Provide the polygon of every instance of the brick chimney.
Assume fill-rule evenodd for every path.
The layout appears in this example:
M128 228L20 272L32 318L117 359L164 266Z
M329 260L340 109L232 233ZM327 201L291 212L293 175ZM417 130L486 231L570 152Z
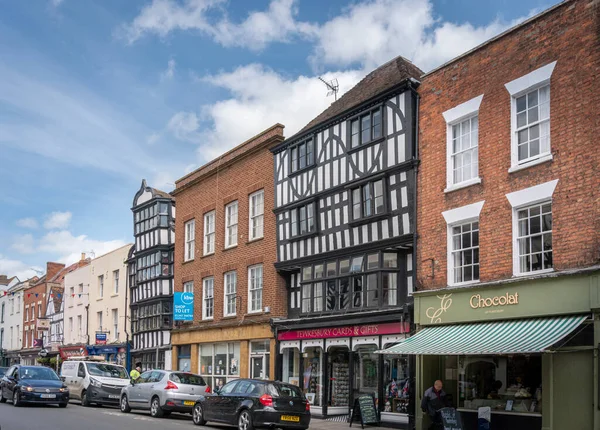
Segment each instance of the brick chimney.
M80 260L81 262L85 261L86 257L86 253L82 252L81 254L81 258Z
M0 275L0 285L8 285L8 279L7 275Z
M65 265L60 263L51 262L47 262L46 278L46 282L48 282L61 270L65 267Z

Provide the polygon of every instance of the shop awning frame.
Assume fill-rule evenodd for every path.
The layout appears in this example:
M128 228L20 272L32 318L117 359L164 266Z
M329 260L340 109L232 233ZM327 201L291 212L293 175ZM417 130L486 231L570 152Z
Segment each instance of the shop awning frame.
M542 353L577 329L588 317L587 315L577 315L546 318L537 318L451 325L429 326L422 329L414 335L400 343L384 350L377 352L385 354L444 355L504 355Z

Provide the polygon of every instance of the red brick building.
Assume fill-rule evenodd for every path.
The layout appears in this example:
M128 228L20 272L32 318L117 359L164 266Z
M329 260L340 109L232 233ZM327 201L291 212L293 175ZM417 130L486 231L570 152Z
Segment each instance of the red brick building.
M600 328L590 317L597 306L600 252L600 151L598 146L600 93L598 89L600 6L596 0L565 1L421 77L419 124L418 227L417 292L415 296L415 321L422 327L463 322L465 331L456 336L474 352L466 354L440 330L436 336L437 352L419 355L418 396L438 378L444 379L446 392L453 394L468 429L477 418L477 407L491 406L494 428L599 428L597 369L593 366L594 347ZM523 349L532 355L519 355L514 338L541 339L548 335L547 343ZM478 322L488 322L495 335L486 337L487 350L471 335L484 327ZM508 337L506 325L525 327L534 320L538 328L516 330ZM519 400L504 394L529 389ZM547 350L564 351L567 346L571 354L543 354ZM506 335L507 343L494 349L500 336ZM569 327L571 332L557 332L559 323ZM568 339L567 345L553 343L558 337ZM496 414L497 409L512 412L504 415ZM456 325L443 327L459 331Z
M270 318L286 315L287 305L284 283L275 270L276 250L274 199L273 157L269 149L283 141L283 125L277 124L177 181L173 195L177 198L176 243L174 259L175 291L193 292L195 297L193 322L177 325L172 335L174 369L189 370L202 374L211 386L219 386L231 378L244 377L268 378L274 376L275 344L269 322Z

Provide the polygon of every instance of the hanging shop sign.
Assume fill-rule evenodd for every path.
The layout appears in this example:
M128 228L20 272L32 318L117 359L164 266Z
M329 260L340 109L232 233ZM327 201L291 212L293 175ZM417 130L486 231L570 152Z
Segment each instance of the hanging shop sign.
M95 344L98 345L105 345L107 342L107 333L96 333L95 338Z
M410 328L408 323L396 322L398 323L369 324L338 327L326 328L319 328L299 330L292 330L278 333L278 340L320 339L325 338L331 338L376 335L399 334L408 333Z
M51 322L50 319L42 318L37 317L39 318L36 321L36 330L41 331L49 331Z
M74 346L72 347L59 347L59 351L62 359L65 360L69 358L70 357L78 357L85 356L89 355L87 349L83 346Z
M175 292L174 295L173 318L174 321L193 321L194 311L194 294L189 292Z

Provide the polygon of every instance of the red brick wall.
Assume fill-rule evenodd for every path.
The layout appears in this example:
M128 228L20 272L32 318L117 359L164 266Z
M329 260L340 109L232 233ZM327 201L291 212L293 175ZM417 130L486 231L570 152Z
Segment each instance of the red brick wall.
M600 5L597 1L581 0L566 3L539 18L424 77L419 89L420 99L419 147L420 157L418 188L418 287L429 289L447 286L447 267L446 224L441 212L485 200L480 216L480 280L484 282L512 277L512 212L506 194L559 178L553 197L553 242L555 271L598 264L600 256L600 171L599 120L598 107L600 103L598 73L600 69L599 19ZM503 85L553 61L557 61L551 80L551 147L553 161L511 173L510 95ZM449 193L443 191L446 186L446 124L441 113L484 93L479 112L479 173L483 183ZM435 277L431 277L431 264L428 259L435 259Z
M242 303L237 305L237 320L247 319L248 299L248 266L263 263L263 307L270 306L270 314L259 316L252 314L252 319L266 320L270 317L284 316L287 311L287 298L284 280L277 273L274 267L276 260L276 220L272 211L274 207L274 180L273 155L268 149L283 140L283 127L279 127L273 132L255 138L263 142L258 145L252 139L241 148L236 148L237 157L218 169L213 169L197 183L189 185L189 181L178 181L178 186L186 184L180 191L175 191L177 201L176 238L174 271L175 291L182 291L184 282L194 281L195 304L194 325L203 327L217 323L224 317L224 273L233 270L237 270L237 295L242 297ZM264 238L248 243L249 205L249 194L264 188ZM238 246L224 251L225 235L225 205L238 199ZM202 323L202 279L208 276L214 276L214 321ZM203 258L204 213L216 209L215 226L215 254ZM195 218L195 260L184 263L184 223ZM198 174L191 174L192 180Z

